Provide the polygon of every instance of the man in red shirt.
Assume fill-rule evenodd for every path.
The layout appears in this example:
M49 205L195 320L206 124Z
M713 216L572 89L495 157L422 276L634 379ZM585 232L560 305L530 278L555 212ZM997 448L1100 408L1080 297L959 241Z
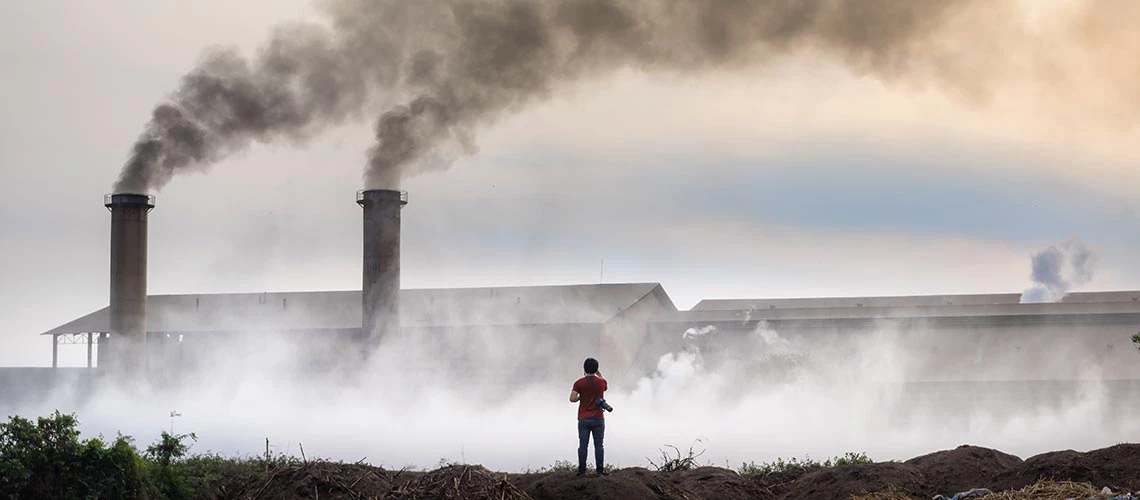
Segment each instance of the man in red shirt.
M604 393L607 389L607 383L600 372L598 360L589 357L584 363L585 376L575 382L569 397L569 401L579 403L578 414L578 431L579 437L578 460L578 476L584 476L586 471L586 461L588 444L591 434L593 435L596 467L598 476L608 475L604 470L604 449L603 445L605 426L603 409L598 407L597 400L604 398Z

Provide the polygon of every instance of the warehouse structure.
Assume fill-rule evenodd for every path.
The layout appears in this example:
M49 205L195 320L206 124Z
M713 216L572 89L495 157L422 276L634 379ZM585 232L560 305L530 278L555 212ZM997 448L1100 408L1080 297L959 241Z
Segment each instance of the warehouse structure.
M652 373L664 355L697 348L708 364L766 358L789 344L815 355L844 356L853 349L868 357L893 355L909 364L906 382L945 383L1106 380L1140 381L1139 373L1121 368L1135 364L1136 353L1128 338L1140 329L1140 291L1072 293L1056 304L1020 304L1020 294L780 299L704 300L688 311L678 311L660 283L650 283L412 290L400 288L401 212L409 200L405 191L367 190L356 193L363 214L362 289L350 291L179 295L147 295L147 216L156 204L153 196L124 193L108 195L104 204L111 212L110 305L42 333L52 338L53 368L58 368L58 346L67 343L86 343L88 367L116 374L123 380L177 381L179 375L228 363L244 363L279 355L274 345L290 345L292 368L322 372L358 369L360 361L398 342L415 347L426 369L464 374L487 370L507 375L564 377L578 372L583 357L602 357L608 374L633 378ZM0 370L0 386L33 388L60 385L64 370ZM67 370L67 381L86 380L94 372Z
M461 368L468 358L485 359L505 358L500 365L522 371L576 370L581 357L602 356L610 366L620 369L631 365L649 330L650 320L677 310L661 286L655 283L405 290L399 291L400 336L424 344L439 354L438 363ZM288 342L305 344L310 367L342 362L343 348L361 335L361 291L330 291L240 294L160 295L148 296L147 349L152 371L190 370L227 353L257 353L259 344ZM109 308L103 308L42 333L53 338L53 360L60 343L104 338L110 329ZM551 363L550 359L572 360L567 367ZM532 352L521 352L513 347L525 346ZM102 354L96 350L95 363Z
M979 381L1125 379L1140 379L1139 372L1123 368L1140 361L1130 337L1140 331L1140 291L1071 293L1058 303L1020 303L1021 294L1005 294L734 300L703 300L688 311L665 314L652 322L649 339L674 341L673 332L711 328L717 333L706 341L716 343L706 347L706 355L718 349L728 356L751 352L747 346L758 344L754 334L759 330L776 332L781 340L803 346L859 348L858 342L878 342L891 349L907 353L908 371L912 381ZM661 352L676 347L667 343L649 351Z
M919 381L1072 380L1098 378L1140 379L1137 371L1120 369L1139 360L1129 337L1140 330L1140 291L1073 293L1057 304L1020 304L1020 294L730 300L703 300L689 311L678 311L662 286L655 283L404 290L400 291L400 336L432 342L442 364L462 366L462 354L485 360L503 352L503 366L525 369L574 370L577 359L590 355L601 355L616 372L651 373L659 357L699 341L706 356L760 356L764 345L753 336L760 329L776 332L783 340L802 346L833 346L878 336L913 355ZM337 358L337 345L360 334L361 294L355 291L238 294L150 295L147 333L150 358L167 370L189 369L226 351L256 352L258 343L291 341L310 344L313 364ZM42 333L54 338L53 353L60 343L102 338L110 328L108 308L103 308ZM574 360L567 366L550 366L551 360ZM696 339L686 331L716 332ZM528 366L534 359L543 366Z

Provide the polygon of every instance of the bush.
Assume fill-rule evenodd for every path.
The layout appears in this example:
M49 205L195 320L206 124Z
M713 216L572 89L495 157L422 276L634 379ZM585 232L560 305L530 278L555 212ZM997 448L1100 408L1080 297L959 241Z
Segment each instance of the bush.
M793 458L786 460L779 458L772 462L758 464L754 462L743 463L737 472L742 475L766 475L776 473L800 473L821 468L825 468L850 465L875 463L864 453L857 453L849 452L842 456L830 458L820 462L807 457L801 460Z
M557 460L547 469L551 472L577 472L577 464L573 462L566 460Z
M1132 342L1136 344L1138 349L1140 349L1140 333L1137 333L1131 337Z
M145 457L150 460L150 485L156 496L173 500L181 500L193 498L194 494L194 489L188 481L183 471L172 467L172 463L186 455L189 449L188 440L194 441L198 438L193 434L173 435L163 431L158 441L147 448Z
M137 499L144 498L144 474L145 464L131 443L130 438L120 435L108 446L99 437L80 442L77 421L74 415L64 415L57 411L49 417L39 417L35 423L22 417L12 416L7 423L0 423L0 496L8 498L66 499L79 498L108 498Z
M237 477L268 467L264 459L229 459L214 455L187 456L190 441L197 440L194 434L174 435L165 432L141 455L130 437L119 435L109 444L100 437L81 441L76 416L55 411L50 417L40 417L34 422L14 415L5 423L0 423L0 499L69 499L84 498L178 500L210 498L215 484L227 477Z

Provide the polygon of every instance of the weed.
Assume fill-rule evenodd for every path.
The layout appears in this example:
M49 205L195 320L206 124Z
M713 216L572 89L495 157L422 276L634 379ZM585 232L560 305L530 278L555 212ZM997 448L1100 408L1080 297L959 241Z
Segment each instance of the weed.
M681 450L673 445L665 445L665 448L660 449L661 454L660 463L648 458L647 457L650 467L659 472L669 472L690 470L699 466L697 459L705 453L705 449L695 453L694 449L698 443L702 443L703 439L696 439L689 447L687 454L682 454ZM670 448L674 451L671 454L669 450Z

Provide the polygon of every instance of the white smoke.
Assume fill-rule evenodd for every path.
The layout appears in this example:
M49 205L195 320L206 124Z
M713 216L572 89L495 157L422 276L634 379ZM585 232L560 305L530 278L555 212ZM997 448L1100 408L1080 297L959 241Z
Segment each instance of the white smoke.
M687 340L705 336L716 332L717 328L712 325L707 325L703 327L695 327L687 329L682 335L683 339Z
M1095 255L1077 237L1057 244L1052 245L1035 255L1032 260L1032 279L1037 284L1023 292L1020 303L1048 303L1060 301L1075 287L1085 284L1091 280L1096 261Z
M607 461L621 467L646 466L645 458L667 444L685 446L700 437L709 452L701 458L719 466L808 454L816 458L863 450L878 460L901 459L968 442L1024 455L1057 449L1101 447L1140 433L1140 422L1126 417L1136 411L1135 399L1110 395L1098 380L1070 384L1073 390L1057 395L1008 394L1001 384L979 384L975 381L1004 379L989 370L1027 363L992 345L986 352L990 365L962 370L963 353L973 356L971 341L952 349L954 338L915 324L902 327L885 321L862 330L817 330L759 322L755 327L707 329L672 351L660 354L651 372L628 381L607 371L611 385L606 395L616 412L607 415ZM183 385L122 392L110 384L92 388L93 394L63 386L40 402L11 409L28 417L57 409L77 412L86 435L126 433L144 446L170 427L170 409L177 409L176 430L199 435L194 451L241 455L263 452L267 437L274 453L297 453L302 445L309 455L394 467L432 467L442 459L479 463L496 470L517 471L574 459L576 406L566 400L572 383L580 373L580 358L529 336L501 337L467 332L431 342L423 335L386 344L370 366L348 376L282 371L312 350L312 341L252 343L260 355L242 357L241 362L212 363L187 376ZM548 380L519 365L530 358L547 368L566 360L571 366ZM962 377L943 380L924 375L933 368ZM1068 356L1061 362L1072 365L1072 349L1062 348ZM1034 357L1035 367L1047 360Z

